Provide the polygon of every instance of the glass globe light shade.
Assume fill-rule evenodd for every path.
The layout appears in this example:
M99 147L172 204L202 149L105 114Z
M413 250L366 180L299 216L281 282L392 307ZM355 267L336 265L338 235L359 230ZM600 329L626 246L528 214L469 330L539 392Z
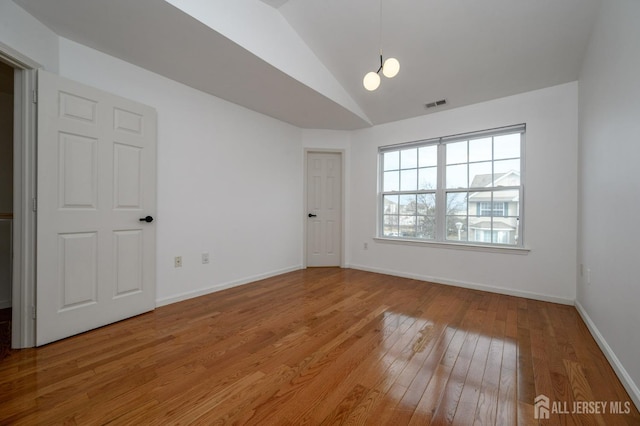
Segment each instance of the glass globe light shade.
M373 71L366 74L363 80L363 84L366 90L370 91L374 91L375 90L379 87L380 83L380 79L379 75L375 72L374 73Z
M398 74L400 67L399 61L397 59L393 58L389 58L387 59L386 59L383 65L382 71L384 75L388 78L392 78L396 76Z

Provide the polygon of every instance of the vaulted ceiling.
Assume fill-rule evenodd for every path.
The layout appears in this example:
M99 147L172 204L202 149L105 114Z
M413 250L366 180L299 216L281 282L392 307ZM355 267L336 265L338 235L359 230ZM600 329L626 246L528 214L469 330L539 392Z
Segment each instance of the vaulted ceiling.
M13 0L60 36L70 39L211 94L303 128L355 129L457 107L577 80L593 23L600 7L599 0L216 0ZM378 70L381 46L385 57L396 57L401 63L400 73L393 79L383 78L379 89L370 93L363 88L362 79L366 72ZM446 98L447 104L427 111L424 104Z

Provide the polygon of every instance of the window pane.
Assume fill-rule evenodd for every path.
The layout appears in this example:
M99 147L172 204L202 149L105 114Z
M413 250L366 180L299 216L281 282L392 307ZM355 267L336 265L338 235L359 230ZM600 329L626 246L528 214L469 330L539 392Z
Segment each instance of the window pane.
M436 215L435 204L435 194L417 194L417 214L422 215Z
M487 161L492 159L492 138L483 138L469 141L469 162Z
M447 216L447 226L446 239L454 241L467 241L468 238L467 233L467 218L460 216Z
M467 163L467 141L452 143L446 145L446 164L450 164Z
M499 244L517 244L517 226L518 226L516 218L494 218L493 223L492 242Z
M400 152L401 169L417 168L417 148L410 149L404 150Z
M419 183L418 185L418 189L437 189L437 167L429 167L427 168L423 168L419 169L418 173L418 179Z
M419 167L429 167L437 165L437 145L432 145L428 146L419 148L419 155L418 153L419 161Z
M475 216L483 216L483 211L485 212L484 216L491 216L491 211L492 193L489 191L478 191L470 194L468 202L469 206L469 214Z
M383 171L394 170L399 170L399 151L393 151L391 152L385 152L383 155Z
M383 224L386 226L397 226L398 224L398 216L396 215L384 215L384 219Z
M505 212L500 216L508 216L515 217L519 216L519 190L515 189L514 190L494 191L493 195L494 207L496 210L498 205Z
M385 195L383 200L384 206L384 214L398 214L399 199L399 195Z
M447 193L446 215L467 215L467 199L468 193L465 192L461 193Z
M521 133L512 134L494 137L494 159L519 158L520 156L520 148L521 136Z
M388 237L397 237L399 234L397 229L397 225L395 226L389 226L385 225L383 228L383 236Z
M417 222L416 237L423 239L435 239L436 229L435 216L417 216Z
M494 170L495 186L520 186L520 158L515 160L510 160L494 161Z
M399 213L402 215L415 215L417 206L416 205L416 195L412 194L413 195L400 195L400 204Z
M468 188L467 173L467 164L462 165L447 166L446 173L446 188Z
M398 221L398 216L394 215L385 215L383 219L383 236L395 237L399 236Z
M416 237L416 216L404 216L400 215L399 218L399 226L400 236L407 237Z
M487 187L492 186L492 162L484 162L480 163L475 163L469 164L470 187L477 188Z
M484 243L491 243L492 237L491 218L483 217L473 217L469 216L469 241Z
M417 188L417 169L411 169L409 170L403 170L399 173L401 173L401 177L400 190L403 191L415 191Z
M384 172L384 176L383 189L384 192L399 191L399 179L400 175L398 171L392 171L390 172Z

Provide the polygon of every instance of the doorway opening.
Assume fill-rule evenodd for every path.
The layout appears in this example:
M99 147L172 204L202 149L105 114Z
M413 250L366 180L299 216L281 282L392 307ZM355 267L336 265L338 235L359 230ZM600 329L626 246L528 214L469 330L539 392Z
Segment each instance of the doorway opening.
M35 296L36 196L36 81L37 70L41 65L19 52L0 42L0 213L5 220L0 222L0 287L0 343L10 338L10 343L7 349L32 347L35 343ZM8 281L8 290L5 286Z
M13 177L14 169L14 155L13 151L14 143L14 136L13 132L14 124L14 68L0 61L0 360L7 356L11 347L12 303L12 287L13 265L12 259L13 231L13 213L14 181Z

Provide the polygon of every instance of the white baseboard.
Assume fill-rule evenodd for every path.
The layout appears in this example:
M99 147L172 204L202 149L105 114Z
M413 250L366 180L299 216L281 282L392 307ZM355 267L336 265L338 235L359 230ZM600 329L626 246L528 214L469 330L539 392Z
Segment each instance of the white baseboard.
M476 283L446 279L446 278L421 275L408 273L399 271L352 264L347 267L355 269L384 274L434 283L448 285L477 290L537 300L574 306L574 300L547 295L524 291L492 286Z
M637 385L630 376L614 352L587 313L583 306L576 299L575 304L576 308L595 340L607 359L636 406L640 411L640 390Z
M163 306L182 301L201 296L226 289L250 283L286 273L302 269L301 265L286 268L244 278L229 282L219 284L205 288L178 294L156 300L156 307Z

